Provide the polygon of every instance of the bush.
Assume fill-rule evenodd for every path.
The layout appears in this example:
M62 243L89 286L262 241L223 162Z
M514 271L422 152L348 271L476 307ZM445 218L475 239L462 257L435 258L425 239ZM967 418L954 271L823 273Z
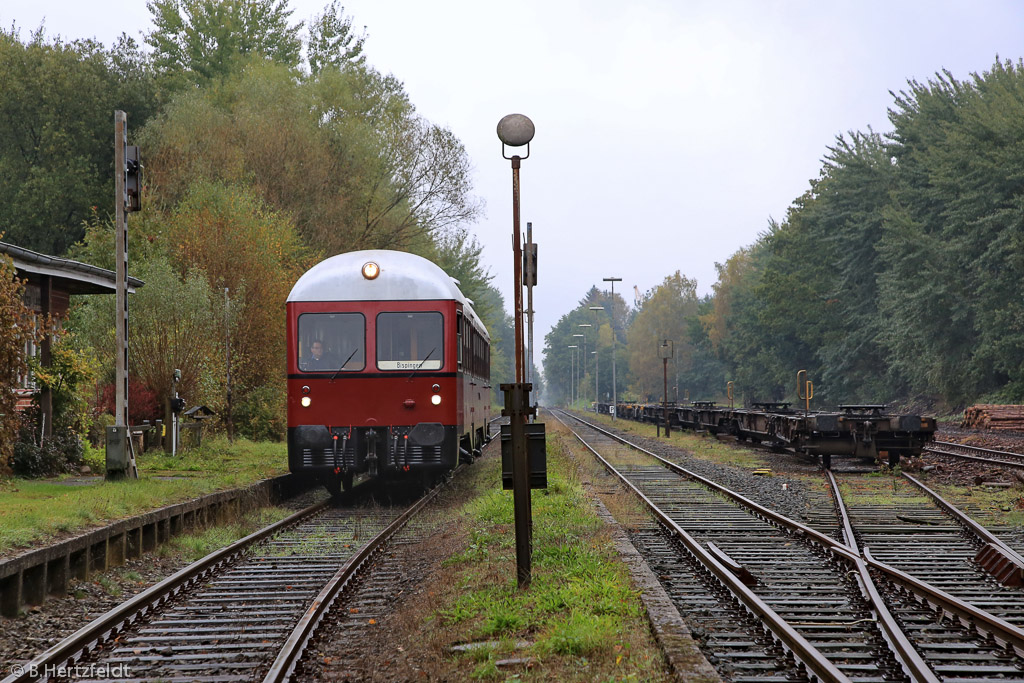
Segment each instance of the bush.
M139 379L129 375L129 409L128 422L132 425L140 425L147 420L153 421L163 417L163 405L155 392ZM113 415L116 411L116 383L109 383L102 386L100 400L97 409L103 413Z
M103 474L106 469L106 456L105 447L93 447L87 440L83 444L83 464L89 466L93 474Z
M252 390L234 411L233 420L238 434L253 441L283 441L285 434L286 395L283 390L277 387L265 386Z
M10 464L15 475L30 478L40 478L78 471L83 463L83 446L78 436L70 432L61 433L43 441L41 447L37 442L38 426L33 414L22 415L19 439L15 442Z

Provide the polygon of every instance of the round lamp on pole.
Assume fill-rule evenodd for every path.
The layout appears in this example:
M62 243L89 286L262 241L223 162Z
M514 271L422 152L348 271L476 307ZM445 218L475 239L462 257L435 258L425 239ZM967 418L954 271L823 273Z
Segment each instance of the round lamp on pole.
M509 114L502 118L497 125L497 134L503 145L511 147L520 147L529 144L534 137L535 129L533 122L527 116L520 114Z

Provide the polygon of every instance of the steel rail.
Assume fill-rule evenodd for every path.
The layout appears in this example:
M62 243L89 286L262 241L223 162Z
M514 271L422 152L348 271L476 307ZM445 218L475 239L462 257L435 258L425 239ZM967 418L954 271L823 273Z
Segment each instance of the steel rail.
M859 554L845 544L750 501L751 505L768 513L767 519L778 520L781 524L823 544L836 555L854 563L862 558L870 568L881 572L892 582L901 586L922 600L945 612L949 616L958 618L965 625L972 627L983 635L989 635L997 642L1006 647L1014 649L1018 655L1024 657L1024 630L988 612L961 600L928 583L873 558L866 547ZM569 413L563 413L619 442L652 456L676 471L700 481L707 480L639 446L600 427ZM715 490L720 490L737 501L748 499L714 483ZM974 520L969 521L981 528Z
M370 558L384 547L398 531L404 527L409 520L431 501L435 499L445 485L439 485L419 500L345 562L332 577L316 597L296 625L264 678L264 683L279 683L290 679L303 653L323 619L332 607L334 601Z
M20 667L21 673L4 678L0 683L17 683L36 679L32 672L52 671L68 665L100 643L133 623L150 610L166 602L189 584L203 578L219 567L235 559L249 547L283 529L299 523L327 507L329 502L321 502L291 515L211 553L102 615Z
M1024 469L1024 455L1012 452L984 448L949 442L934 441L931 445L925 446L924 450L928 452L992 465L997 465L1020 469ZM959 449L970 453L957 452L948 449ZM991 455L996 457L984 457L978 454Z
M874 610L885 637L898 661L912 680L929 683L940 683L939 679L921 656L889 610L872 578L864 560L859 557L855 561L858 583L862 594ZM830 470L825 470L833 495L834 502L842 522L844 539L847 545L860 555L861 553L856 540L852 523L850 519L835 476Z
M712 480L706 478L613 433L570 413L565 414L612 439L637 450L653 458L674 472L697 482L712 490L732 499L756 513L758 517L801 535L815 539L820 545L852 562L859 556L852 548L811 527L791 519L752 500Z
M868 566L885 574L892 583L899 585L951 618L957 618L965 627L972 628L982 636L989 635L1002 647L1014 650L1018 656L1024 657L1024 631L1004 620L970 604L896 568L874 559L868 548L863 548L863 554Z
M907 473L903 473L904 477L933 499L939 507L952 517L958 524L976 537L986 546L975 559L994 575L1003 585L1024 586L1024 558L1008 545L971 517L928 487L924 483Z
M620 472L556 414L556 418L600 461L605 468L626 486L649 508L656 518L676 535L695 559L710 570L715 576L751 614L759 619L775 637L777 641L791 653L797 663L822 681L846 681L850 680L816 648L800 634L694 538L667 515L635 485Z

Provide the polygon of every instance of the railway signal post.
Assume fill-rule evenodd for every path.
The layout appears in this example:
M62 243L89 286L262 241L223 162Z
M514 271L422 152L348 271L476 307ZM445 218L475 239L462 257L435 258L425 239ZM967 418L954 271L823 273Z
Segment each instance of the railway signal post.
M505 407L502 414L510 418L510 432L512 451L513 495L516 541L517 582L520 588L528 587L532 579L532 517L529 472L525 426L532 409L530 405L530 392L533 386L524 381L522 276L523 262L520 234L519 195L519 172L521 160L529 157L529 144L535 133L534 123L522 114L510 114L499 120L497 133L502 145L502 157L511 161L513 177L513 249L514 271L515 371L515 383L500 385L505 397ZM526 154L523 158L516 154L510 157L505 155L505 146L516 148L526 146Z
M672 340L664 340L662 344L659 348L660 356L663 361L664 386L663 401L663 416L665 435L667 439L670 435L670 424L667 403L667 360L673 357L674 349Z
M527 222L526 244L524 245L523 260L523 285L527 290L527 306L526 315L528 315L528 356L526 364L526 374L525 381L532 383L532 375L534 367L534 348L533 325L534 320L533 299L533 287L537 285L537 244L533 241L532 232L532 222ZM535 418L531 417L531 421Z
M116 262L116 345L115 424L107 427L105 460L106 479L110 480L127 478L138 479L138 473L130 431L128 405L128 312L127 289L127 213L141 209L141 164L138 147L127 145L127 118L125 112L117 110L115 114L115 202Z

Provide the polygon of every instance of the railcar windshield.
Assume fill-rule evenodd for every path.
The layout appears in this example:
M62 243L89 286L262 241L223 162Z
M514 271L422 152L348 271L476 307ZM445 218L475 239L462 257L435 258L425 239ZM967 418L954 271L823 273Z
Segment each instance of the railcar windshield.
M443 315L438 312L389 312L379 314L376 321L377 347L377 367L382 370L440 370L443 366Z
M366 327L365 318L361 313L305 313L298 317L298 365L301 372L347 371L359 371L365 368Z

